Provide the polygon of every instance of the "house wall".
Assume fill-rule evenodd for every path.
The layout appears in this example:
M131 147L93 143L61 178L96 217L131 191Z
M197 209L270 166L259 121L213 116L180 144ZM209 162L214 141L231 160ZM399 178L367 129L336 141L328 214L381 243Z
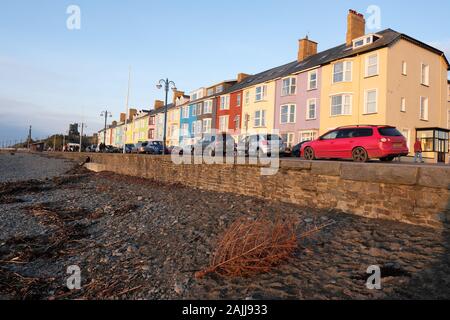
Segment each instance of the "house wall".
M242 121L242 125L241 125L243 133L265 133L270 132L274 129L275 105L275 101L276 81L269 81L271 82L262 83L245 89L243 95ZM255 112L258 110L266 110L266 122L264 127L255 127L254 123L255 117ZM262 101L255 101L256 92L256 88L263 85L267 85L267 93L266 98ZM246 95L249 91L250 98L247 104L246 100Z
M243 92L241 89L240 91L234 92L229 94L230 98L230 104L229 109L225 110L220 110L219 105L220 107L220 97L218 97L214 100L217 106L217 115L215 118L215 128L219 128L219 120L221 116L228 116L229 118L228 125L228 129L231 134L236 138L241 134L241 129L243 121L242 114L243 105L244 101ZM239 116L240 122L236 125L235 118ZM241 101L238 106L238 96L240 96Z
M434 127L447 128L448 124L447 67L442 57L428 50L404 40L401 40L388 49L388 67L389 73L387 79L387 124L395 126L400 130L409 130L410 134L409 143L410 150L413 150L414 143L416 136L416 128ZM420 120L420 96L428 97L429 101L429 112L428 121ZM421 84L421 64L424 63L430 65L430 86L425 86ZM400 108L402 96L406 99L406 112L401 112ZM407 75L402 75L402 63L404 60L407 64Z
M168 111L167 133L167 145L170 146L178 146L179 144L179 137L180 119L181 115L180 114L180 107L174 107Z
M322 71L321 105L320 120L320 133L322 134L336 127L361 124L382 125L386 124L387 113L386 109L387 99L388 49L384 48L368 53L362 54L357 56L336 61L328 65L323 66ZM343 94L346 93L351 94L352 98L352 115L331 116L331 105L332 95ZM342 61L353 61L352 74L352 81L348 82L333 83L333 69L335 64ZM378 89L378 112L374 114L365 114L365 100L366 90ZM379 75L371 77L366 77L365 70L366 58L374 53L378 53Z
M294 144L300 142L300 133L304 131L313 131L318 133L320 129L320 116L321 94L320 96L322 82L321 69L316 69L318 82L317 89L312 90L308 90L308 71L294 76L296 79L297 87L295 95L283 96L282 97L283 79L277 79L276 85L274 128L280 130L280 134L293 133L294 135ZM282 106L288 104L296 104L296 116L295 123L281 124L281 106ZM307 103L309 99L316 99L316 119L312 120L307 120Z

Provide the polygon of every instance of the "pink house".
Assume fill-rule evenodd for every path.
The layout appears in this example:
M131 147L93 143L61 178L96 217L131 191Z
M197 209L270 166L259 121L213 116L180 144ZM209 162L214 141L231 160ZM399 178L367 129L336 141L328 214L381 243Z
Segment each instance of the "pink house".
M289 70L289 74L281 78L276 81L275 110L274 128L278 130L283 139L287 144L291 148L300 142L305 141L312 140L318 137L320 125L320 98L321 78L322 74L320 64L317 60L317 43L306 38L299 40L299 48L297 64L295 67Z

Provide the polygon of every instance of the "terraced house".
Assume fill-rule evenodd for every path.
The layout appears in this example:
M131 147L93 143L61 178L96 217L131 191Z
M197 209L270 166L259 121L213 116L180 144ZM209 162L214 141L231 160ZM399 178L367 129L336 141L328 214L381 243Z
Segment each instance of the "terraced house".
M232 81L233 85L228 87L222 94L216 97L214 101L216 106L216 114L214 127L220 132L225 133L230 133L237 140L241 132L242 114L243 94L243 90L241 89L236 90L236 86L242 83L249 75L240 72L237 77L237 81Z
M198 116L201 115L203 106L203 99L206 94L206 88L200 88L190 93L190 102L182 106L181 105L180 120L180 144L187 144L189 145L195 143L195 137L201 135L201 121L198 120Z
M351 10L348 16L348 27L346 43L324 52L329 58L322 68L322 80L321 97L322 103L320 120L322 133L330 129L342 126L359 124L392 125L397 127L407 139L412 151L416 136L423 142L424 156L430 160L442 162L448 158L447 101L446 90L449 65L444 53L428 45L399 32L389 29L373 34L366 34L364 16Z

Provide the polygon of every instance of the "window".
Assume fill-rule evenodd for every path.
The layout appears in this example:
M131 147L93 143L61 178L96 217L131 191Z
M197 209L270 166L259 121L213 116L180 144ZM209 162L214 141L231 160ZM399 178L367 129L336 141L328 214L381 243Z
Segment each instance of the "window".
M148 134L148 138L149 140L153 140L154 138L154 131L156 130L152 129L149 129Z
M351 115L352 111L352 99L351 95L336 95L331 97L331 116Z
M184 106L182 109L182 117L185 119L189 118L189 106Z
M236 106L240 107L241 105L241 101L242 99L241 94L238 94L236 98L237 98Z
M220 110L228 110L229 108L230 96L226 95L228 96L221 96L220 99Z
M366 91L365 104L365 114L372 114L377 113L377 90L375 89L371 90Z
M311 141L312 141L316 139L317 137L317 132L315 131L300 131L299 133L300 141L298 142Z
M345 82L349 82L352 81L352 62L350 61L344 61L346 62L341 62L337 63L334 65L333 78L333 83Z
M282 80L283 85L282 90L282 96L294 95L296 92L296 79L295 77L291 77Z
M317 89L317 70L313 70L315 71L310 71L308 74L308 90L313 90Z
M215 89L212 88L208 89L207 94L209 96L213 95L214 94L214 90Z
M286 134L281 134L281 137L283 141L286 145L287 148L292 148L294 144L294 133L284 133Z
M406 112L406 98L402 97L401 100L401 112Z
M250 100L250 93L248 90L245 95L245 104L249 104Z
M202 120L198 120L193 123L193 133L197 136L201 135L202 131Z
M427 86L429 86L429 65L425 64L422 64L421 67L421 84Z
M230 116L220 116L219 119L219 131L222 132L226 132L228 131L229 117Z
M193 101L197 100L198 96L198 93L196 93L192 94L192 98L191 96L192 100Z
M256 102L261 101L262 101L266 98L267 90L267 86L265 85L263 86L256 87L255 92L256 92L255 99Z
M405 75L406 77L407 73L407 63L408 62L404 61L402 63L402 75Z
M204 102L204 107L203 105L204 112L202 113L207 114L212 114L212 102L213 104L212 100L208 100Z
M255 112L254 121L254 127L265 127L265 110L259 110Z
M291 123L295 123L296 117L296 105L292 104L290 105L282 105L280 108L280 123L283 124Z
M216 93L220 93L224 91L224 86L222 85L218 86L216 88Z
M196 106L196 115L198 116L202 114L202 103L198 103Z
M321 137L321 140L331 140L336 139L339 132L340 131L337 130L330 132Z
M191 104L191 112L192 116L196 116L197 112L196 110L197 106L197 104L193 104L192 106Z
M368 137L373 136L373 129L369 128L351 128L347 129L344 129L338 130L338 133L336 137L338 139L354 138L363 137Z
M313 120L317 118L317 112L316 114L317 106L317 99L310 99L307 101L306 116L306 120Z
M378 70L378 54L373 54L375 55L371 55L366 58L366 77L369 77L378 75L379 71Z
M203 133L207 134L210 133L211 133L211 127L212 119L204 119L203 122Z
M427 121L428 121L428 98L424 97L420 97L420 120Z
M385 137L400 137L403 135L394 127L381 127L383 128L378 128L379 134Z
M235 130L236 130L240 129L240 125L241 127L240 120L241 118L238 114L236 117L235 115L234 122Z
M184 123L183 125L182 123L182 130L181 135L184 136L188 136L189 134L189 125L188 123Z

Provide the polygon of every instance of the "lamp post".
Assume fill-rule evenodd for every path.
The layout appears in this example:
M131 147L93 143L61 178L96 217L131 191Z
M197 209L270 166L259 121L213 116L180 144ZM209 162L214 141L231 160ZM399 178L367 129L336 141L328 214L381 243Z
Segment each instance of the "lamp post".
M104 111L99 115L102 117L104 117L105 122L104 123L104 137L103 142L106 146L106 138L107 124L107 120L109 116L111 119L112 115L111 112L110 112L106 110Z
M157 85L157 89L161 89L164 88L165 92L164 122L163 141L163 154L166 154L166 142L167 122L168 102L168 95L170 88L174 91L178 90L177 89L175 84L173 81L169 81L169 79L163 80L165 79L161 79Z

